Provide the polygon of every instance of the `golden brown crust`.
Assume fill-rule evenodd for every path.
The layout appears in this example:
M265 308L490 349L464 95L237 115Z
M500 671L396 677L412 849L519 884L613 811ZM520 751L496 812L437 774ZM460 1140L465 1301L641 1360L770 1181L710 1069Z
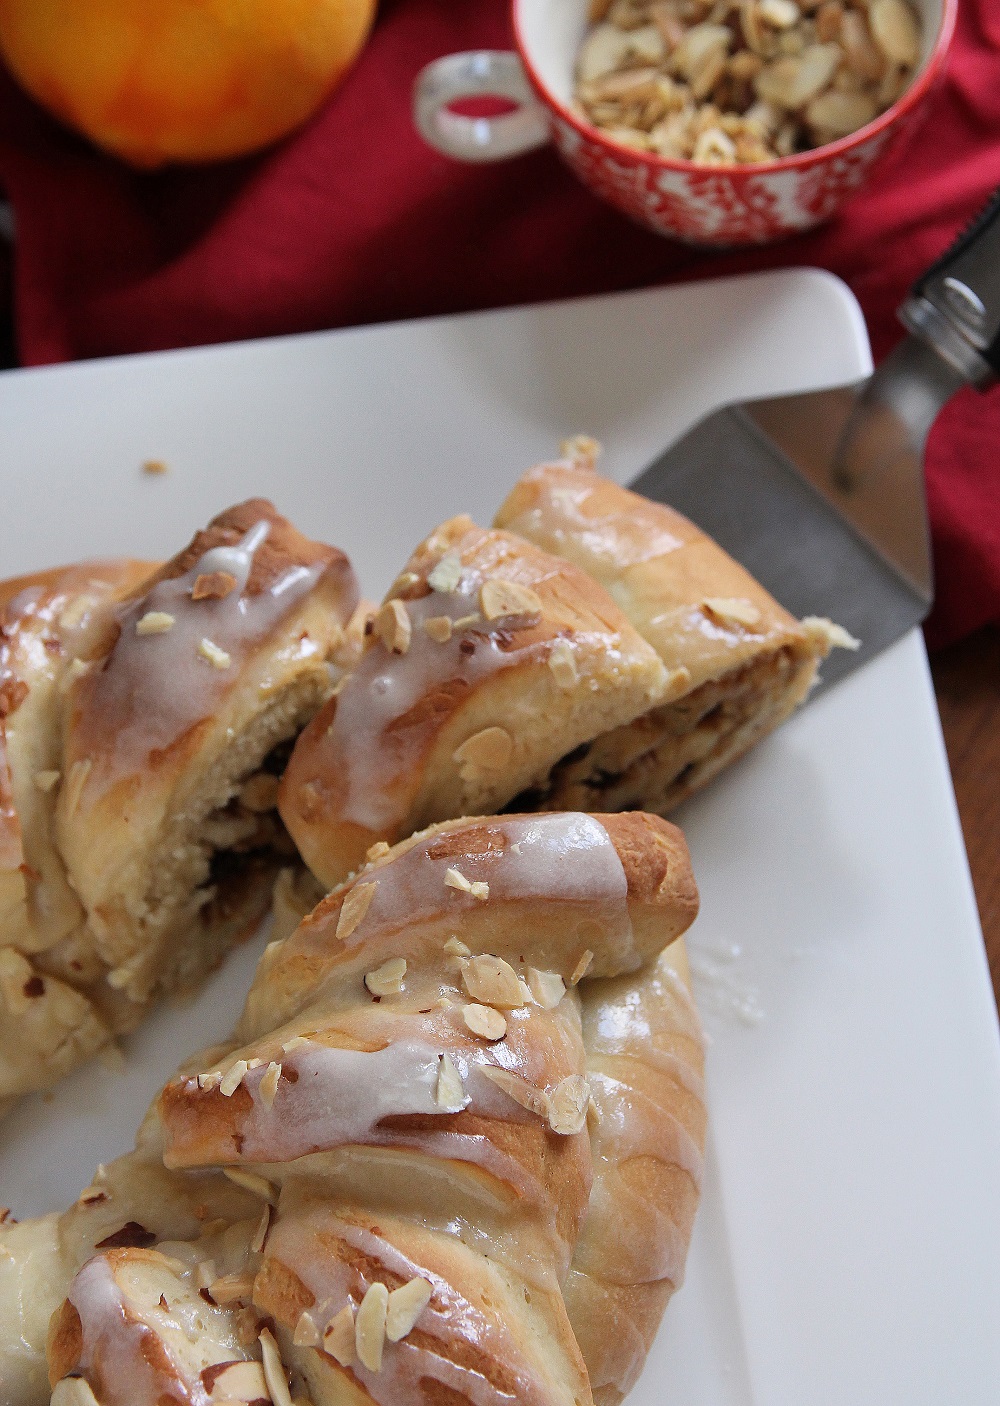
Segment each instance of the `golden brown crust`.
M330 886L360 864L368 847L378 840L394 841L421 827L452 815L494 812L544 776L565 751L646 711L661 695L666 675L659 660L606 593L582 571L507 533L479 529L465 517L449 520L417 548L390 594L405 624L403 644L374 635L355 672L300 738L282 784L280 811L308 865ZM513 608L505 614L501 588L514 591ZM440 567L454 565L454 583L440 580Z
M687 926L694 921L698 910L698 895L686 842L680 829L661 817L637 812L594 815L607 830L622 863L628 883L629 899L638 902L655 903L684 912Z
M652 501L574 463L564 461L537 466L520 479L498 512L495 524L523 535L557 555L566 556L611 591L636 628L653 645L669 669L687 668L690 689L739 665L765 648L773 649L792 641L814 654L799 623L745 570L694 524L666 505ZM742 602L751 608L744 621L712 611L707 601Z
M51 1321L47 1346L47 1354L49 1365L49 1383L52 1388L78 1365L83 1348L83 1328L78 1309L65 1299Z
M115 1034L134 1027L159 990L191 987L262 917L276 867L272 846L289 845L274 814L242 806L241 785L283 741L296 734L331 692L330 664L357 599L357 586L344 553L305 538L264 500L252 500L222 514L180 554L161 568L134 561L85 563L0 585L0 950L11 947L30 964L45 995L28 1007L16 995L0 1045L0 1099L48 1086ZM238 543L258 527L236 598L236 575L218 569L218 557L186 583L206 550ZM172 584L176 601L165 615L159 594ZM219 631L230 629L229 651L219 648Z
M238 1356L259 1357L255 1336L265 1326L274 1336L295 1397L305 1390L317 1406L391 1399L403 1406L518 1403L522 1406L614 1406L637 1372L668 1297L680 1280L697 1196L704 1131L700 1038L680 942L653 960L666 935L690 922L697 905L682 836L672 825L651 816L529 816L447 821L384 852L263 958L237 1037L246 1043L209 1052L166 1086L144 1133L156 1164L151 1181L140 1152L109 1169L93 1207L59 1230L81 1282L66 1294L82 1315L82 1333L65 1305L56 1317L50 1361L54 1380L79 1370L104 1406L123 1406L101 1363L141 1357L168 1396L197 1380L213 1390ZM371 1291L411 1294L416 1279L428 1286L402 1338L386 1337L378 1369L367 1360L377 1312L362 1332L360 1308ZM220 1181L230 1196L254 1199L254 1207L220 1205ZM350 1309L347 1335L325 1332ZM480 1025L483 1012L502 1019L502 1029ZM202 1325L193 1339L186 1327L193 1310Z
M255 553L245 592L251 598L269 589L291 566L300 565L308 567L315 565L349 567L347 555L336 548L307 538L266 499L254 498L227 509L212 519L207 528L198 531L187 546L146 581L140 594L145 595L158 581L175 579L189 572L206 552L216 547L236 545L258 522L267 521L272 530Z

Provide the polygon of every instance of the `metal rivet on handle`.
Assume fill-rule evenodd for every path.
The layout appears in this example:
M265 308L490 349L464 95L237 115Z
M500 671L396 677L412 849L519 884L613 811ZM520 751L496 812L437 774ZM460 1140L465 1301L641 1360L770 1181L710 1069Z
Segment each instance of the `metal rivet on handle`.
M975 292L959 279L949 275L942 280L943 297L949 309L964 325L969 331L979 334L985 333L987 313L985 306Z

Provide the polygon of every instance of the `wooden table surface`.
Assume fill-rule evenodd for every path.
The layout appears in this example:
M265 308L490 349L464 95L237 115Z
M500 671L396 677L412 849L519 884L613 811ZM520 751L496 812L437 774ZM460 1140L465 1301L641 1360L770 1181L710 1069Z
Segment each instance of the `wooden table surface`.
M1000 627L988 627L962 642L931 656L932 673L980 912L995 995L1000 1007Z

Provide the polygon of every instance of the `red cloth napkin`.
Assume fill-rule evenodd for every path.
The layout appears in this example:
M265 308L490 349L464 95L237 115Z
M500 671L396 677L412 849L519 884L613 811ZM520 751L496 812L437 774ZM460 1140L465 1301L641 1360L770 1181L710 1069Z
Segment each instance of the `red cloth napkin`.
M16 217L15 305L21 359L31 364L204 343L556 298L783 265L822 265L843 277L861 300L877 359L901 334L893 314L909 283L940 252L1000 180L1000 7L995 0L963 0L948 78L928 103L922 125L835 221L817 232L757 251L719 255L672 243L633 225L587 193L548 150L492 168L460 166L426 149L410 125L410 88L420 65L446 52L475 47L512 47L504 0L384 0L378 24L356 70L304 130L262 156L217 167L140 174L106 158L44 116L0 71L0 185L9 195ZM1000 391L984 398L968 390L948 406L931 435L927 469L939 597L927 631L931 644L943 644L1000 617L1000 480L992 448L1000 439Z

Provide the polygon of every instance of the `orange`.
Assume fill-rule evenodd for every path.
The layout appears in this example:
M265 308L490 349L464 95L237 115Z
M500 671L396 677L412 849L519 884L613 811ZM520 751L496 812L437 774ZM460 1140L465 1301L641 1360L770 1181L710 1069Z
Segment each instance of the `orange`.
M45 108L103 148L142 168L170 162L201 162L243 155L277 140L308 118L335 86L361 49L373 17L376 0L0 0L0 49L17 79Z

